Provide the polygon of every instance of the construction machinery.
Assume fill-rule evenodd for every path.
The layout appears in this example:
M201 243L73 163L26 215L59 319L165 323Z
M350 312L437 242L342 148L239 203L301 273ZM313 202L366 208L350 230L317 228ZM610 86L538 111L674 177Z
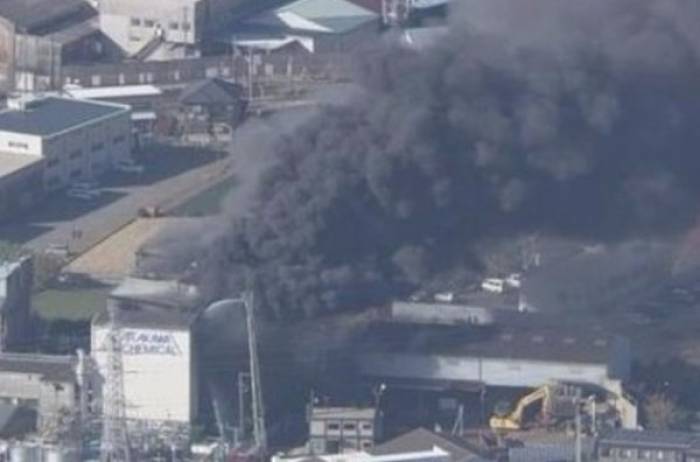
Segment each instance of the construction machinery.
M570 420L574 418L577 404L580 400L580 389L574 386L556 383L542 386L521 398L513 410L509 412L497 409L495 415L491 417L489 423L492 430L497 431L515 431L524 429L526 422L525 415L526 411L536 404L541 403L540 412L541 419L539 424L546 426L555 425L564 420Z

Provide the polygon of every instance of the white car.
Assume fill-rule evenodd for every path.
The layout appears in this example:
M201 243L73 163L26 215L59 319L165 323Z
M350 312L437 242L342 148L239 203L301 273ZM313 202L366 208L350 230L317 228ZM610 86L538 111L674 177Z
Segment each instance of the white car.
M503 279L493 278L487 278L481 283L481 288L485 291L493 293L504 293L506 284Z
M142 174L145 170L144 166L136 163L130 159L125 159L127 160L122 160L115 162L114 167L116 170L125 173L131 173Z
M101 191L97 188L98 186L96 182L88 181L82 182L76 182L71 184L70 191L81 192L88 194L94 198L97 198L101 196Z
M94 199L94 195L88 191L83 190L79 189L69 189L66 193L67 197L75 199L86 200L90 200Z

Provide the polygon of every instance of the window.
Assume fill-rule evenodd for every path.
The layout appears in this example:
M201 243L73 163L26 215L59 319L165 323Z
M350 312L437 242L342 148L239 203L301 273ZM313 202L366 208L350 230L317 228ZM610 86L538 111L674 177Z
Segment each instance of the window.
M92 145L92 151L98 151L103 149L104 147L104 143L97 143Z
M120 135L113 138L113 144L118 144L124 142L126 138L125 137L124 135Z
M362 442L362 448L365 449L370 449L372 446L372 442L366 440Z
M340 424L338 423L328 423L327 426L327 430L332 431L336 431L340 429Z
M182 24L182 30L187 31L191 30L191 26L190 23L186 22Z
M172 30L179 30L179 23L175 22L170 22L169 24L169 28Z
M76 159L82 156L82 151L78 149L70 153L70 159Z
M145 20L144 23L145 27L152 28L156 27L155 26L155 21L153 20Z
M53 158L49 160L48 159L47 166L50 168L52 168L58 165L59 163L59 159L57 158Z
M620 453L620 458L623 459L631 459L633 456L633 450L631 449L622 449Z
M665 460L665 455L664 451L657 451L656 458L658 460Z
M363 429L361 430L365 430L369 431L372 430L373 426L371 423L363 423L361 427Z
M343 429L349 431L355 431L356 429L356 425L353 423L346 423L343 425Z
M81 176L82 176L82 170L80 169L75 169L70 172L70 177L73 178L77 178Z
M652 458L652 451L647 449L644 449L639 451L639 459L646 460L651 460Z
M138 18L131 18L131 25L134 26L141 26L141 20Z

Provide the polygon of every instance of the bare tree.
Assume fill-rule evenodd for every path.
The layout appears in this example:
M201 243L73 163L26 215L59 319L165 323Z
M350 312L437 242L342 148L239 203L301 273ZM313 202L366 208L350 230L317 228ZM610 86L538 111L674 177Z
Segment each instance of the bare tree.
M682 425L685 419L685 414L673 399L663 393L655 393L648 396L644 403L644 409L646 417L647 428L651 430L667 430L677 428Z

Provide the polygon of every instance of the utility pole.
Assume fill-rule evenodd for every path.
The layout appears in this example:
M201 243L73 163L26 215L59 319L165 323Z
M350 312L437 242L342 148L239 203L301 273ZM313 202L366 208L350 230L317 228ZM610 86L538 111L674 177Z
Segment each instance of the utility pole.
M100 462L131 462L131 458L126 421L126 407L124 389L124 374L122 356L122 343L121 330L117 318L117 307L110 307L108 330L106 336L106 356L105 381L103 389L103 414L102 437Z

